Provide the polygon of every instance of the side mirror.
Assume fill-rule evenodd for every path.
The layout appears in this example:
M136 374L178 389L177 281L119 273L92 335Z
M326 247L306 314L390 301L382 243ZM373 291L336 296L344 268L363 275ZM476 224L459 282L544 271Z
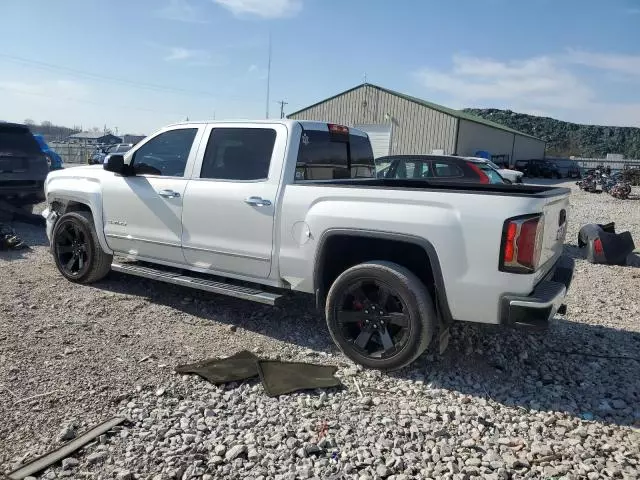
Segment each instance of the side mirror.
M124 156L119 154L111 154L108 158L104 164L103 168L107 171L122 175L130 175L130 171L129 166L124 163Z

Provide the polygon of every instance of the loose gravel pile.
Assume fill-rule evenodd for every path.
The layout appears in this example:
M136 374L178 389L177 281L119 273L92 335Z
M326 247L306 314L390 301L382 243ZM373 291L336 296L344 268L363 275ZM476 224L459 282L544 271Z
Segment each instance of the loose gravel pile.
M306 297L295 297L277 309L116 274L94 286L77 286L61 279L48 253L44 232L32 226L14 225L32 251L0 252L0 470L5 472L54 448L114 415L126 415L129 422L102 436L72 456L41 473L41 478L142 479L339 479L501 479L536 478L559 479L640 478L640 268L588 265L575 245L580 224L615 221L619 231L629 229L640 246L640 200L619 201L605 195L588 194L574 190L566 251L578 259L566 316L557 316L546 335L471 324L455 325L449 350L442 356L426 354L409 368L392 374L364 371L352 364L334 348L322 320ZM338 365L345 388L268 398L256 380L216 387L196 377L173 374L176 365L234 353L247 348L263 357Z

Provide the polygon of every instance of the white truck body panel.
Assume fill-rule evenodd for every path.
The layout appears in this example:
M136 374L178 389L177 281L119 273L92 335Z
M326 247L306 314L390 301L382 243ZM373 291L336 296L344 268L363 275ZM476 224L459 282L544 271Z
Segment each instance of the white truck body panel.
M498 312L497 291L501 290L520 294L528 294L552 265L532 275L517 275L501 272L497 269L501 234L505 218L542 211L546 202L543 198L534 202L527 197L509 197L508 203L502 196L404 190L386 190L310 185L289 185L286 190L283 202L286 207L281 221L280 274L296 290L312 293L315 262L308 260L316 257L320 239L327 232L333 229L356 229L372 232L400 233L428 241L437 253L453 318L470 320L485 323L495 323ZM557 242L549 234L543 259L547 261L560 255L562 244L554 249ZM568 208L567 197L555 202L553 209ZM495 211L501 211L500 217L496 217Z

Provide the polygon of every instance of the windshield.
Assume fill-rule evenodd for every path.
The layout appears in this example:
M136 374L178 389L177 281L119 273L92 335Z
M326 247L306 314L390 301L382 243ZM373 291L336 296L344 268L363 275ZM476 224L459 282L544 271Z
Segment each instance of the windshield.
M486 163L491 167L497 170L501 169L500 168L498 165L489 160L486 160Z

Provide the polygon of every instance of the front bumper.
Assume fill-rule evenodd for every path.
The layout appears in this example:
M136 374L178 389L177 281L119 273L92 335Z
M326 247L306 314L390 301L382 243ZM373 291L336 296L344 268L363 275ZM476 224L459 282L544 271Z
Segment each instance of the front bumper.
M555 265L529 296L506 294L501 298L500 311L500 324L543 329L547 327L549 321L559 310L563 310L563 303L572 281L575 263L571 257L561 256Z
M47 208L42 212L42 216L46 219L46 234L49 241L51 244L52 235L54 226L56 221L58 217L57 213L49 208Z

